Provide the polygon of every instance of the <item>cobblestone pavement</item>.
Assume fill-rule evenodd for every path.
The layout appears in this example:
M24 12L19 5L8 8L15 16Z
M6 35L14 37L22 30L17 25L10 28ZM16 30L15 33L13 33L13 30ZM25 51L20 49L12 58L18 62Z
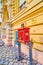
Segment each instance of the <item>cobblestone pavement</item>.
M2 46L0 48L0 65L30 65L29 62L29 58L26 58L28 57L24 55L24 59L21 61L17 61L16 56L18 56L18 52L16 47L11 47L13 46L8 47ZM33 65L42 65L38 63L39 62L33 61Z

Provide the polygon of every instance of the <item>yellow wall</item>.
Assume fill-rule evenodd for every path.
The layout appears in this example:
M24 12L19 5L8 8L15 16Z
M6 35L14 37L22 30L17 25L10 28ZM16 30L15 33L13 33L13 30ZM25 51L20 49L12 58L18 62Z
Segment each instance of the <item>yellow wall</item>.
M38 1L37 0L35 1L35 0L30 0L31 2L29 2L30 4L27 6L27 8L25 8L21 12L18 12L19 9L18 9L19 5L16 6L15 8L17 9L15 11L18 11L16 12L18 14L14 16L14 20L12 21L12 29L13 31L12 32L13 33L12 36L13 36L13 42L15 40L15 32L16 30L15 29L21 28L21 24L24 23L24 25L25 27L30 27L30 35L32 40L33 40L34 44L33 47L37 49L43 51L42 45L43 45L43 31L42 31L42 28L43 28L43 8L42 7L43 2L41 2L41 0ZM6 14L4 17L5 22L7 20L8 17L7 10L6 8L7 6L2 6L5 7L6 10L4 10L4 14ZM14 5L12 5L12 13L14 12L13 7ZM14 2L19 3L18 0ZM12 4L13 4L14 1L12 0ZM30 5L33 5L30 7ZM28 3L26 2L28 4ZM34 38L34 37L36 37ZM37 1L37 2L36 2ZM18 7L17 7L18 6ZM18 13L17 12L18 12ZM4 23L4 22L3 22ZM42 39L41 39L42 38ZM38 47L37 47L38 46Z
M35 6L37 3L41 2L42 0L37 0L35 1L35 0L26 0L26 7L32 8L31 7ZM31 7L30 6L31 6Z
M12 0L12 2L11 7L12 11L11 14L12 12L12 17L14 17L14 16L19 10L19 0Z
M23 22L26 23L26 27L29 27L30 29L30 34L31 38L34 43L34 48L36 48L42 51L43 51L43 45L42 47L43 43L43 22L42 18L43 20L43 15L41 14L40 16L36 17L26 21L27 22ZM14 29L22 28L21 27L21 23L19 24L15 24L13 28ZM34 23L34 21L35 21L35 22ZM15 36L14 35L14 37L15 37ZM35 38L34 39L34 37L35 37ZM38 47L37 48L37 46L38 46Z
M0 26L4 26L9 17L8 15L7 4L6 6L7 0L2 0L2 4L3 8L2 6L3 18L2 25Z
M17 20L13 21L12 30L13 30L13 41L15 41L15 38L16 37L15 34L16 34L16 29L21 28L21 24L24 23L24 27L29 27L30 28L30 37L32 40L33 41L33 48L32 48L33 59L37 60L39 62L43 65L43 8L42 7L36 10L29 15L26 16L20 19L18 19L16 18ZM21 44L21 50L24 54L29 56L29 51L27 45ZM32 10L31 10L32 11ZM24 16L24 15L23 16ZM19 16L20 17L20 16ZM21 17L22 17L22 16ZM18 21L17 20L18 20ZM15 22L15 23L14 23Z

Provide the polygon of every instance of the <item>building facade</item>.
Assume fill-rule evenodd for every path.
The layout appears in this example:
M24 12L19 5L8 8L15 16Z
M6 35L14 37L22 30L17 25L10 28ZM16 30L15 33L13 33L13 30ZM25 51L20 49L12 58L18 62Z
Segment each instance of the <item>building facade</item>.
M18 46L15 44L15 40L16 40L16 32L18 28L21 28L23 26L23 27L27 27L30 28L30 38L32 41L33 42L33 49L32 50L33 50L33 59L37 60L39 62L43 65L43 0L37 0L35 1L35 0L30 0L28 1L28 0L26 0L25 2L23 2L23 4L21 6L19 5L20 1L19 0L12 0L12 2L11 2L13 5L10 6L11 7L11 14L10 15L12 15L12 19L10 19L11 17L9 18L9 15L7 14L8 18L7 22L6 22L6 19L5 19L5 23L4 22L2 22L2 25L1 25L2 27L1 27L5 32L3 33L4 34L6 33L6 38L3 39L6 45L12 45L15 46L15 45ZM27 45L25 45L21 43L21 50L24 54L28 55L28 48L27 48ZM16 7L14 8L14 6L13 6L14 5L14 1L16 3L19 3L15 5ZM5 12L8 12L8 10L5 11ZM4 26L4 29L3 29L3 26ZM24 6L24 5L26 5ZM15 9L15 8L17 8ZM4 0L3 0L4 1ZM5 15L6 16L6 15ZM5 17L4 17L5 18ZM7 17L6 17L7 18ZM27 52L26 52L27 51Z

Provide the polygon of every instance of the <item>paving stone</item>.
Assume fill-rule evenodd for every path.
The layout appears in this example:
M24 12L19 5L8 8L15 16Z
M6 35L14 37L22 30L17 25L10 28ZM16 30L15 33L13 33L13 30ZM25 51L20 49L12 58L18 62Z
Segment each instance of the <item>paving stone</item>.
M18 49L15 47L11 46L7 47L9 46L4 46L0 47L0 65L29 65L29 57L28 56L23 54L23 58L25 58L21 61L19 61L17 60L18 54ZM39 64L36 64L37 65L41 65L42 64L37 63ZM32 62L34 63L35 62L36 63L38 62L34 61ZM35 64L32 64L34 65Z
M7 65L8 65L9 62L7 61L2 64Z
M18 65L18 63L14 63L13 65Z
M5 62L9 61L9 58L5 58Z
M25 62L24 65L27 65Z
M22 60L23 63L26 63L26 60Z
M38 63L35 65L43 65L39 63Z
M0 64L3 64L5 62L2 60L0 60Z
M13 60L14 59L9 59L9 62L12 62Z
M27 59L27 65L29 65L29 61Z
M18 65L23 65L23 63L22 62L18 62Z
M13 62L11 62L7 65L13 65Z

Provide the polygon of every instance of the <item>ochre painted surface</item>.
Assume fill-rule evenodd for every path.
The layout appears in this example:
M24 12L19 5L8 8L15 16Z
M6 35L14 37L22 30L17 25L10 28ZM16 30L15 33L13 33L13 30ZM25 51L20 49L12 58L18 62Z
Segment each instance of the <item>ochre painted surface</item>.
M21 28L21 24L24 24L24 27L27 27L30 28L30 38L33 41L33 58L38 61L43 65L43 61L42 60L43 60L43 7L42 7L43 6L43 3L42 0L37 0L35 1L35 0L29 0L30 1L26 0L26 7L20 11L20 12L18 7L19 7L19 5L16 6L16 9L17 11L16 11L16 14L14 15L15 12L13 11L13 4L11 8L12 8L12 12L11 13L12 13L13 20L12 19L11 20L8 19L9 17L8 17L8 14L7 15L8 11L7 11L7 6L5 6L6 11L4 11L4 14L6 14L6 15L4 15L4 19L3 19L4 21L2 22L2 25L1 25L2 27L6 25L6 21L8 19L9 22L12 22L9 24L8 22L7 28L6 28L6 32L8 32L6 35L7 38L6 39L3 39L6 42L7 41L6 46L8 42L7 40L9 40L10 42L12 42L12 45L16 45L14 43L16 39L15 33L16 34L16 31L18 28ZM27 45L21 43L21 50L24 53L28 55L28 49L27 49ZM11 34L11 36L9 34L10 31L8 31L8 29L11 29L11 31L12 33L10 33ZM12 38L11 41L9 39L10 36ZM15 1L17 3L19 3L18 0ZM12 3L13 3L13 0L12 0ZM28 3L30 3L28 4ZM10 25L11 24L11 26ZM17 1L17 2L16 1ZM27 1L28 1L28 2ZM4 7L4 6L3 6ZM14 12L14 13L13 13ZM27 51L27 52L26 51ZM26 52L26 53L25 52Z

